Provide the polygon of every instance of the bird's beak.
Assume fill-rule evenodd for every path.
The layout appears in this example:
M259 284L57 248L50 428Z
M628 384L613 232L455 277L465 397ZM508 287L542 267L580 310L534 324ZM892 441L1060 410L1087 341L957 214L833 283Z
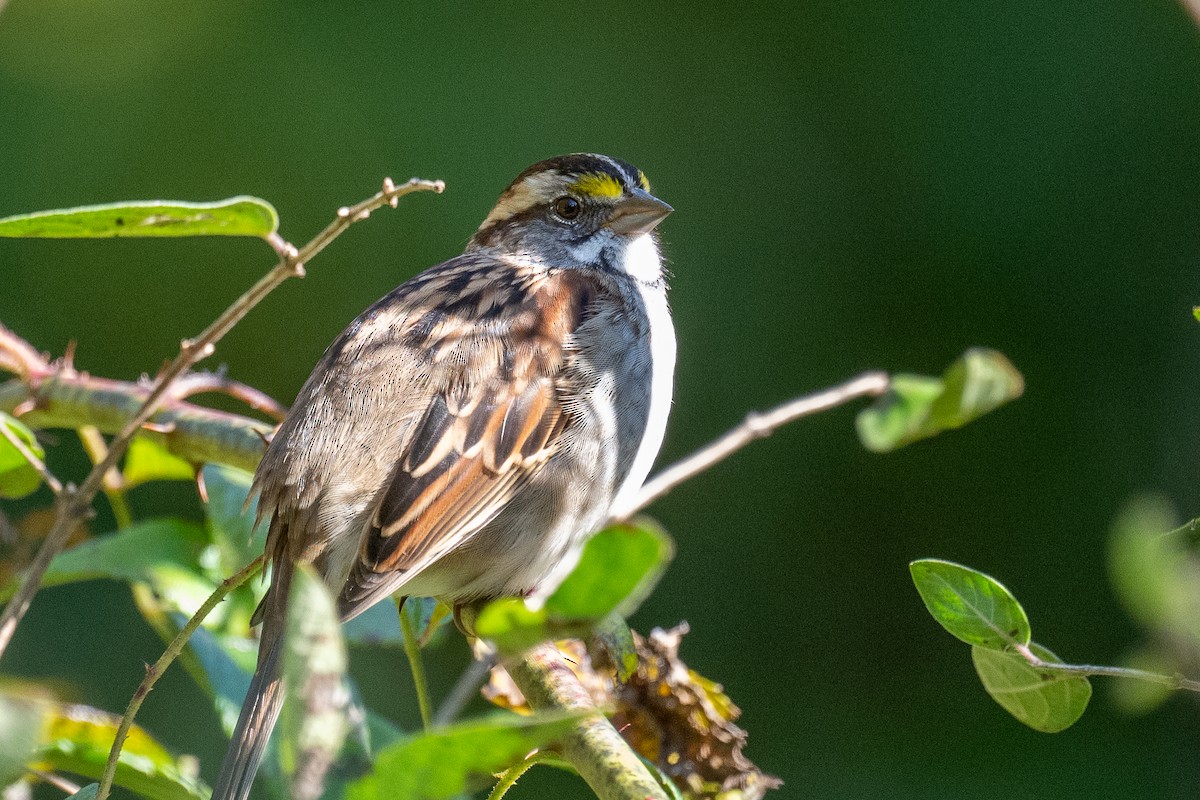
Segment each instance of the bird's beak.
M618 201L606 225L618 234L627 235L640 235L650 232L668 215L673 211L672 207L642 189L633 189L627 196Z

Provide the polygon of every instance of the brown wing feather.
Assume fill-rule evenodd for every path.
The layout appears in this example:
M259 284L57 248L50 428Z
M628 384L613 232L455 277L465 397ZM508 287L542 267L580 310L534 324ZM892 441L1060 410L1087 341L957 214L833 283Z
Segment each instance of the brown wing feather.
M481 386L490 399L472 403L468 414L452 414L444 396L435 397L409 444L379 504L372 529L365 535L359 561L354 565L341 597L343 614L352 615L404 580L404 575L417 571L456 547L489 522L550 457L566 422L552 379L539 378L513 394Z
M596 289L588 282L568 277L546 282L530 294L522 319L509 329L503 353L484 374L467 370L431 398L397 458L394 471L379 496L372 527L362 538L359 559L354 563L340 597L343 615L353 616L387 594L400 590L407 579L460 545L491 521L551 457L560 438L570 428L570 416L559 399L571 393L559 384L571 334L585 314Z

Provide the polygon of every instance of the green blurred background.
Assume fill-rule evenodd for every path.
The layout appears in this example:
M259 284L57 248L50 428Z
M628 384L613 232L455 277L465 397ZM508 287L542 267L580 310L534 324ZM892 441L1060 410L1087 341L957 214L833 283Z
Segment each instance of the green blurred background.
M1093 708L1075 728L1053 738L1020 727L979 689L966 650L929 619L909 581L906 562L922 555L956 559L1000 576L1027 605L1037 638L1069 660L1113 663L1141 637L1111 595L1105 565L1106 530L1124 499L1149 487L1167 492L1188 517L1200 513L1198 326L1190 313L1200 294L1200 32L1172 0L1077 3L1013 0L988 3L744 2L722 11L664 4L449 4L107 0L13 0L0 13L0 214L151 196L203 200L250 192L274 202L291 241L307 240L340 205L367 196L383 176L445 178L445 196L418 196L354 229L312 264L308 279L283 286L227 338L212 361L288 403L329 340L366 305L408 276L459 251L507 181L532 161L574 149L611 153L638 164L677 211L663 226L680 344L675 410L662 461L681 457L755 409L838 381L868 367L935 373L970 344L1004 350L1028 378L1026 398L968 428L884 457L857 446L848 409L791 427L674 492L652 509L678 540L678 558L634 623L642 629L689 620L685 659L723 684L743 709L751 759L787 782L779 797L1062 798L1185 798L1200 792L1200 713L1188 697L1137 720L1116 713L1101 682ZM74 338L81 369L123 379L154 370L272 262L260 241L4 242L0 242L0 319L39 347L58 354ZM79 699L117 710L161 648L120 585L95 583L41 594L4 664L4 671L56 679ZM211 780L224 744L203 696L178 672L155 691L140 720L179 751L198 753ZM355 652L355 671L374 703L409 724L415 709L401 654ZM181 486L138 490L138 512L199 514L191 492ZM514 797L583 796L581 784L535 774ZM460 647L434 658L442 689L462 663ZM84 463L64 448L51 465L78 478Z

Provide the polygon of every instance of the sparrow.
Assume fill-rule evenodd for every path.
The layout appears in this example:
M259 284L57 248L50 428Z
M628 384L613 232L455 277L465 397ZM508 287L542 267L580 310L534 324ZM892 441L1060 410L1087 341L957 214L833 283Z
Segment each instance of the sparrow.
M461 254L411 278L363 312L326 350L272 439L254 477L260 518L270 518L266 546L273 581L254 619L263 623L257 666L213 794L214 800L246 799L283 700L280 665L286 605L295 564L312 564L336 597L343 621L390 596L427 596L458 605L502 597L545 597L572 568L589 536L641 489L661 445L671 402L676 345L656 227L673 209L652 195L644 173L624 161L596 154L570 154L535 163L508 185Z

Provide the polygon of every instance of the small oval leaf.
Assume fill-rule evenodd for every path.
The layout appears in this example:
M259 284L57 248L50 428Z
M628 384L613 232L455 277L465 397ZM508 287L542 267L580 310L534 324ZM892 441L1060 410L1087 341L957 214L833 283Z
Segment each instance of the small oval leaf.
M51 770L71 772L97 780L103 772L120 720L117 716L88 706L61 705L52 712L43 730L43 742L37 758ZM115 784L143 797L153 800L207 800L212 791L200 781L145 730L135 725L131 730L122 748L115 777Z
M1029 644L1030 626L1024 610L1012 594L1000 583L986 574L952 562L934 559L912 561L910 569L915 585L931 615L950 633L968 644L999 651L1013 644Z
M505 653L517 653L548 639L586 636L597 623L615 613L623 617L632 613L656 585L673 552L673 545L669 536L647 518L639 518L632 523L611 526L592 537L585 547L578 564L540 608L533 608L525 600L512 598L501 599L485 606L474 621L475 632L481 637L490 640Z
M999 705L1028 727L1044 733L1057 733L1071 726L1082 716L1090 700L1092 689L1086 677L1036 669L1017 653L972 647L972 657L975 668L986 691ZM1035 643L1029 643L1030 650L1041 660L1050 663L1062 663L1060 659L1047 649Z
M385 797L391 800L443 800L462 796L474 778L492 775L522 760L527 754L558 739L578 721L580 715L568 713L521 716L512 713L492 716L438 729L426 734L408 738L379 750L375 755L373 773L349 785L345 800L365 800Z
M160 237L174 237L207 235L264 237L276 231L279 221L275 209L265 201L251 196L239 196L215 202L195 202L159 200L122 202L34 212L0 219L0 237L63 238Z
M947 430L960 427L1020 396L1024 389L1023 376L1004 355L994 350L974 347L949 366L939 379L910 375L894 375L887 392L857 416L856 424L863 446L875 452L887 452Z

